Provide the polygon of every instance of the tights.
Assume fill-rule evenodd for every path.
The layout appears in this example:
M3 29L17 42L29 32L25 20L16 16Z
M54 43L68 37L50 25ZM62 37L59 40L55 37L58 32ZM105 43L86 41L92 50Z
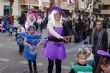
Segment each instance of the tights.
M56 59L55 61L56 69L56 73L61 73L61 60ZM54 64L54 60L52 60L48 59L49 64L48 67L48 73L52 73Z
M30 71L30 73L32 73L33 71L32 66L32 64L33 62L34 73L37 73L36 61L30 61L29 59L28 63Z

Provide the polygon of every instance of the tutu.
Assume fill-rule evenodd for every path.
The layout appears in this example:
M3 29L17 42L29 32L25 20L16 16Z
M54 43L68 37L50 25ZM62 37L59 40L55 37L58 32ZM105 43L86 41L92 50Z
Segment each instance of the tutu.
M45 56L43 57L48 58L52 60L56 60L57 59L62 60L66 58L66 54L64 46L64 42L63 41L59 42L56 42L48 40L46 47L44 45L44 49L43 47L41 51L43 52L41 52L42 56ZM55 31L59 34L62 35L64 34L62 34L63 30L62 28L64 27L55 27ZM48 36L53 36L50 34L48 34Z

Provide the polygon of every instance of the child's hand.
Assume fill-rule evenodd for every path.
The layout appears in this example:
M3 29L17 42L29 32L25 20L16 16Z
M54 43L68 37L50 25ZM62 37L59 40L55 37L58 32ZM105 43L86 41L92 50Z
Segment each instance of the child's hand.
M39 45L37 45L36 48L40 49L42 47Z
M42 41L41 41L37 44L36 48L39 48L40 50L41 46Z
M35 47L37 48L41 48L41 46L39 45L37 46Z
M29 46L30 50L31 52L33 48L32 46Z

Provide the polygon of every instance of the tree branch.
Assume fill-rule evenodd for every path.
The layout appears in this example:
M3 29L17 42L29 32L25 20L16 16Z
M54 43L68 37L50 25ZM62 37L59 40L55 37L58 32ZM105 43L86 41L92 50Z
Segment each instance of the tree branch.
M88 0L86 3L87 6L86 7L84 10L81 11L83 11L87 10L87 9L92 1L93 0Z

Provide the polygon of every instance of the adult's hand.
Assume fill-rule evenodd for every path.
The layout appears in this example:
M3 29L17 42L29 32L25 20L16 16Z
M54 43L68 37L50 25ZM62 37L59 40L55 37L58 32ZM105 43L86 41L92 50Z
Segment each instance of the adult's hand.
M72 37L73 36L64 36L63 40L68 42Z

